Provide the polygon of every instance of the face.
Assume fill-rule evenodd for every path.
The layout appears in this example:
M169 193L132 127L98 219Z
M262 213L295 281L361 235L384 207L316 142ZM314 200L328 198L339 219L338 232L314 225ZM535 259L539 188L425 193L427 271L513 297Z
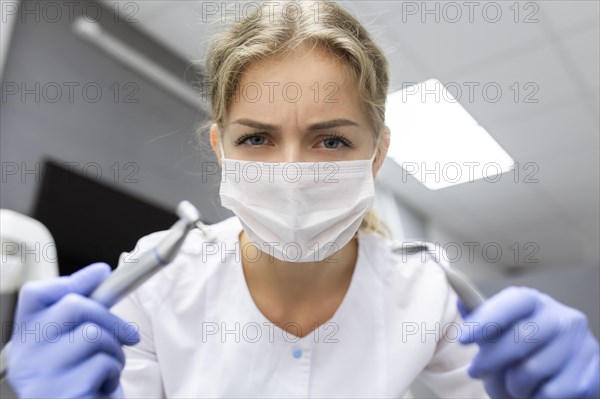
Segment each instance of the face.
M385 156L389 142L389 130L385 127L378 144L374 132L369 122L368 115L361 102L357 86L341 62L319 48L302 47L290 54L254 63L247 68L242 77L236 94L229 107L229 116L221 135L215 123L211 129L211 144L220 161L219 142L221 138L225 157L233 159L272 162L320 162L370 159L377 147L377 154L373 167L374 175L379 168Z

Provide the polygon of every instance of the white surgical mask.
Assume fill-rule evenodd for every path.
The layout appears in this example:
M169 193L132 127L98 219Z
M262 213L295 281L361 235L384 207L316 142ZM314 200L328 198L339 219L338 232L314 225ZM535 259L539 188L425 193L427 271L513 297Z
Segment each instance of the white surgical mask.
M281 260L291 262L314 262L322 260L339 250L349 242L358 230L366 212L373 207L375 195L372 166L376 151L370 159L328 162L265 162L238 160L226 158L220 141L222 172L220 195L222 205L234 212L239 219L250 240L259 246L261 250Z

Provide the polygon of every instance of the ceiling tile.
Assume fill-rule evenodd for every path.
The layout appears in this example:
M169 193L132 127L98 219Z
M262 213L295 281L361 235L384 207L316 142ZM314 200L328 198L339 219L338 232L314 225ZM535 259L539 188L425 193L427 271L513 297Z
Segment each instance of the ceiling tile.
M531 12L537 7L536 15L541 23L549 23L554 29L559 31L591 23L597 26L600 21L600 3L596 0L546 0L535 2L536 6L530 8L528 11Z
M587 87L597 89L600 85L600 25L595 26L568 36L561 36L560 42L568 55L574 63L578 73L584 78Z
M449 91L454 94L463 106L485 127L508 118L519 118L531 113L543 112L545 108L574 96L578 94L578 88L573 82L569 74L564 67L560 57L553 46L545 45L524 54L506 59L490 67L466 73L446 74L442 73L439 80L447 86Z
M550 107L540 113L527 113L521 118L505 118L489 125L488 130L491 134L513 158L523 164L530 162L544 154L548 154L554 160L567 148L576 148L580 146L587 146L597 144L599 134L595 127L594 120L586 108L585 100L581 99L577 101L568 102Z
M490 2L484 3L472 2L473 8L471 12L467 2L408 2L383 1L351 1L353 6L364 20L376 19L377 23L388 27L391 37L400 45L410 48L424 64L437 73L462 70L490 59L495 60L497 56L532 41L544 40L544 32L538 23L524 23L524 15L519 15L516 23L514 13L510 6L514 7L513 2Z

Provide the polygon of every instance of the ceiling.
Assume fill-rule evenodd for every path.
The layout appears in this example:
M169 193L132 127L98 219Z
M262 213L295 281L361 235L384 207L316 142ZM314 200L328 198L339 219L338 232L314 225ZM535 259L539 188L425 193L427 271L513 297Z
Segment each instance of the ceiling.
M386 53L391 67L391 90L395 91L407 83L436 78L445 84L452 82L463 90L459 101L519 164L520 173L510 172L495 183L482 180L431 192L411 177L402 178L402 169L391 160L387 160L380 177L383 183L392 188L402 202L462 240L482 243L497 242L505 249L517 241L522 249L514 264L522 264L529 250L522 248L531 241L540 249L535 256L546 266L575 266L600 264L600 234L599 95L600 1L561 1L495 2L477 2L470 17L465 2L428 2L428 10L438 7L439 21L435 13L426 13L422 2L378 1L353 1L339 2L361 20ZM139 1L135 16L141 29L186 58L201 59L214 27L204 20L207 4L220 5L224 2L171 1ZM487 84L502 88L502 96L495 102L481 89ZM449 3L460 6L461 17L455 22L457 8L448 7ZM468 85L475 85L473 96L469 99ZM392 139L402 133L392 131Z

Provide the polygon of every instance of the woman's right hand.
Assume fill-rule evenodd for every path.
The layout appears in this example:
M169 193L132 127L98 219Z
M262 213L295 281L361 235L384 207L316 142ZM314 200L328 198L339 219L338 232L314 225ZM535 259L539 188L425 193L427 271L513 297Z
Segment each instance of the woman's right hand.
M8 371L7 378L13 390L22 398L35 397L92 398L122 396L119 381L125 358L121 345L134 345L140 340L137 328L114 315L106 307L86 297L110 275L110 266L104 263L94 263L71 275L44 281L28 282L21 288L15 316L15 324L7 354Z

